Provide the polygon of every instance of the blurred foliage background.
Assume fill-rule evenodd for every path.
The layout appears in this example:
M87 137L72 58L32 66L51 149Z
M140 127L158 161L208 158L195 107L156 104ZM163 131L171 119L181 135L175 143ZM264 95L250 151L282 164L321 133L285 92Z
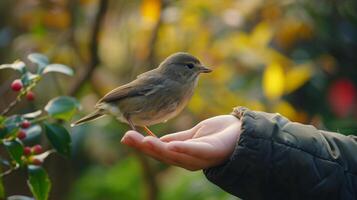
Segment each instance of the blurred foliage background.
M201 78L197 89L187 109L172 121L152 127L153 132L163 134L189 128L201 120L212 116L229 113L234 106L241 105L257 110L280 113L295 121L314 125L320 128L347 134L357 134L357 2L353 0L330 1L288 0L281 1L275 0L197 0L193 1L157 0L70 0L0 0L0 63L10 63L18 57L25 58L28 53L37 51L48 55L51 60L73 67L76 72L76 78L72 79L59 75L48 76L35 90L38 99L33 103L25 103L18 106L17 112L33 110L48 101L51 96L62 94L74 95L81 100L83 108L78 118L91 111L96 101L108 91L133 79L138 74L153 68L169 54L179 51L187 51L197 56L207 65L213 68L214 72ZM83 126L72 129L73 149L72 160L54 156L48 159L45 164L54 183L50 199L112 200L125 199L235 199L207 181L201 172L188 172L182 169L165 165L145 157L135 156L132 151L118 142L128 128L111 117L106 117ZM9 71L0 72L0 109L16 96L8 88L16 74ZM5 178L5 184L8 194L28 194L25 181L21 179L25 172L19 171Z

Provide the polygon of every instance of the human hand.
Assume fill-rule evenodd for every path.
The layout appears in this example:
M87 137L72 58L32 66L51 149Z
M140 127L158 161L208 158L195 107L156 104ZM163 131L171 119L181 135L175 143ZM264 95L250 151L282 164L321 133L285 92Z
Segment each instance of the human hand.
M231 115L221 115L204 120L192 128L188 130L166 135L159 139L151 136L147 136L145 137L139 133L134 131L128 131L122 138L121 142L138 150L156 159L165 163L178 166L193 171L212 167L223 163L232 153L241 132L241 122L235 117Z

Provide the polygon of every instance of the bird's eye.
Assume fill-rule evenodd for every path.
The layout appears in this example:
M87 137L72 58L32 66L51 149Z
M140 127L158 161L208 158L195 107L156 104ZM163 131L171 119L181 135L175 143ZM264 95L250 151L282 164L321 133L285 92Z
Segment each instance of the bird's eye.
M191 63L186 64L184 65L189 68L190 69L191 69L195 66Z

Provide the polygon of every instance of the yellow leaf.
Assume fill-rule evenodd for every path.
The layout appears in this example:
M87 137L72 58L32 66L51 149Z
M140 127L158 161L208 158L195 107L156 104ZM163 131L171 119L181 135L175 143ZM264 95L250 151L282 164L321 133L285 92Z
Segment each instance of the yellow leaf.
M274 106L274 112L280 113L282 115L288 118L289 119L294 121L297 117L297 113L293 106L288 102L286 101L282 101L280 102Z
M266 68L263 75L263 82L262 80L263 86L262 85L265 96L269 99L272 100L280 98L284 91L284 83L285 81L283 69L281 65L277 63L273 63L266 67Z
M264 22L261 22L255 27L253 31L250 39L252 43L258 46L267 46L270 41L271 41L273 34L272 26L269 26L269 24Z
M143 0L143 2L141 6L141 14L145 22L152 23L154 23L159 19L161 10L161 1L159 0Z
M292 67L286 74L286 78L285 91L286 93L290 93L301 87L303 85L311 78L312 72L312 66L309 64L303 64L303 65Z

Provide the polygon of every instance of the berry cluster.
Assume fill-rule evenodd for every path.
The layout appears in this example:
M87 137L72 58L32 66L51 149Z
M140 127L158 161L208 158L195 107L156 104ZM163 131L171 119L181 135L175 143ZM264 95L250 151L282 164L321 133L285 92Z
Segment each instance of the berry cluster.
M14 91L18 92L21 91L22 87L23 89L23 84L21 80L19 79L17 79L13 81L11 85L11 89ZM33 101L35 99L35 95L34 92L31 91L27 91L26 94L26 99L30 101Z
M42 164L42 160L39 159L34 156L40 154L43 152L43 149L41 145L35 145L31 147L27 146L25 146L23 150L24 155L22 159L23 159L23 161L29 164L37 165L41 165ZM18 126L22 128L17 132L16 137L21 140L25 139L27 136L26 129L27 129L31 126L31 122L27 120L23 120Z
M21 122L20 125L21 129L17 132L17 135L16 135L18 139L22 140L26 138L27 135L25 129L29 128L31 126L31 122L27 120L25 120Z
M43 152L43 149L41 145L35 145L31 147L28 146L24 147L24 156L25 154L24 160L26 160L28 164L39 165L40 165L42 164L42 160L39 159L34 156L40 154Z

